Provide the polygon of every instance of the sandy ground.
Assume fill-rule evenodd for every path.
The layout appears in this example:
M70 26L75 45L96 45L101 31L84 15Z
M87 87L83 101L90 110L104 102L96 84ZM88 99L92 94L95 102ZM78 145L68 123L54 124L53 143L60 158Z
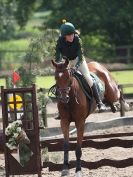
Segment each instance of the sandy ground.
M100 160L105 158L110 159L120 160L129 158L133 158L133 148L128 148L114 147L107 149L103 150L99 150L92 148L88 148L82 149L82 158L83 160L92 162ZM86 176L93 177L133 177L133 166L122 168L117 169L117 168L106 166L93 170L89 170L89 169L82 168L82 177L88 177ZM103 113L101 114L94 114L90 116L87 118L87 122L92 121L97 122L95 121L106 120L112 118L118 117L121 115L118 113ZM132 132L132 126L125 126L127 127L123 127L115 128L113 127L107 130L95 131L94 131L89 134L97 134L101 133L104 134L118 132ZM57 177L61 176L61 172L49 172L48 169L43 169L42 174L42 176L51 177ZM4 158L3 154L0 154L0 177L5 176L4 163ZM55 127L60 126L60 125L59 121L54 119L53 117L49 117L48 120L48 127ZM51 114L57 112L56 104L50 103L47 108L48 110L48 114ZM61 153L58 153L54 154L54 159L50 153L49 157L53 158L53 161L56 159L57 160L61 162L62 162L63 154ZM70 173L69 175L70 177L74 177L75 175L75 169L70 169ZM74 152L70 152L70 160L74 160L75 158L75 154ZM126 116L133 116L133 112L128 112L127 111ZM25 177L32 177L32 176L36 177L38 175L25 175ZM133 137L124 137L127 139L132 139ZM19 175L19 177L20 177L24 175Z

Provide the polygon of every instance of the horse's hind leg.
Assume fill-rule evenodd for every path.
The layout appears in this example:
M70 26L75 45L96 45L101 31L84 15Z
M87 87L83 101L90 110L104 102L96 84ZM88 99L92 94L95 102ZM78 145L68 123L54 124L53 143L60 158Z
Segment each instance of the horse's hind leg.
M112 103L106 100L103 100L104 103L111 108L111 110L114 114L117 110L117 107Z
M69 153L68 155L69 151L69 125L70 123L63 120L61 120L61 125L62 131L64 135L64 158L63 167L62 171L61 176L67 176L69 173Z

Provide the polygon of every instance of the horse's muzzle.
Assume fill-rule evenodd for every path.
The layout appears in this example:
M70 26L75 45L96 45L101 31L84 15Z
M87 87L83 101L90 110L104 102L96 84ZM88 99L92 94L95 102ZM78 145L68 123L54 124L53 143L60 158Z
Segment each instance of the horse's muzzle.
M63 103L68 103L69 101L69 95L67 95L65 99L65 102Z
M62 102L63 103L68 103L70 98L69 95L70 87L65 88L67 89L57 89L57 97L58 101Z
M66 103L66 105L69 101L69 94L68 96L62 97L57 97L58 101L63 102L61 103Z

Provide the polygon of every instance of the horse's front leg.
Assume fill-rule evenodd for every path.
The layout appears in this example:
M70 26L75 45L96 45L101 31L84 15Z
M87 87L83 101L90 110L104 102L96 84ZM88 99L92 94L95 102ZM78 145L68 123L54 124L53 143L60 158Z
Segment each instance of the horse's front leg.
M81 163L82 149L81 151L83 137L84 129L85 122L83 120L82 122L78 122L76 125L77 129L77 145L75 153L76 155L76 177L81 177Z
M75 153L76 155L76 177L80 177L81 175L81 158L82 154L81 147L78 143L76 149Z
M62 176L67 176L69 173L69 124L71 124L67 121L63 120L61 120L61 125L62 131L64 135L64 156L63 169L61 175Z

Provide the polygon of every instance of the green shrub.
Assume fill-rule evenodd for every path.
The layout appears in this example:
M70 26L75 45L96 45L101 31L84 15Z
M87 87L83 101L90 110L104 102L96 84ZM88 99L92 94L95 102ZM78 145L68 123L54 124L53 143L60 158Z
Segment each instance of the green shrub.
M82 37L83 44L85 56L88 56L86 57L94 59L100 62L109 62L113 59L115 55L113 47L104 36L97 35L93 36L89 35L86 35Z
M11 69L10 67L11 63L14 67L15 68L17 68L24 62L22 57L27 49L29 41L25 39L21 39L19 40L15 40L5 41L1 41L0 50L0 55L2 59L1 61L2 69L7 69L5 70Z

